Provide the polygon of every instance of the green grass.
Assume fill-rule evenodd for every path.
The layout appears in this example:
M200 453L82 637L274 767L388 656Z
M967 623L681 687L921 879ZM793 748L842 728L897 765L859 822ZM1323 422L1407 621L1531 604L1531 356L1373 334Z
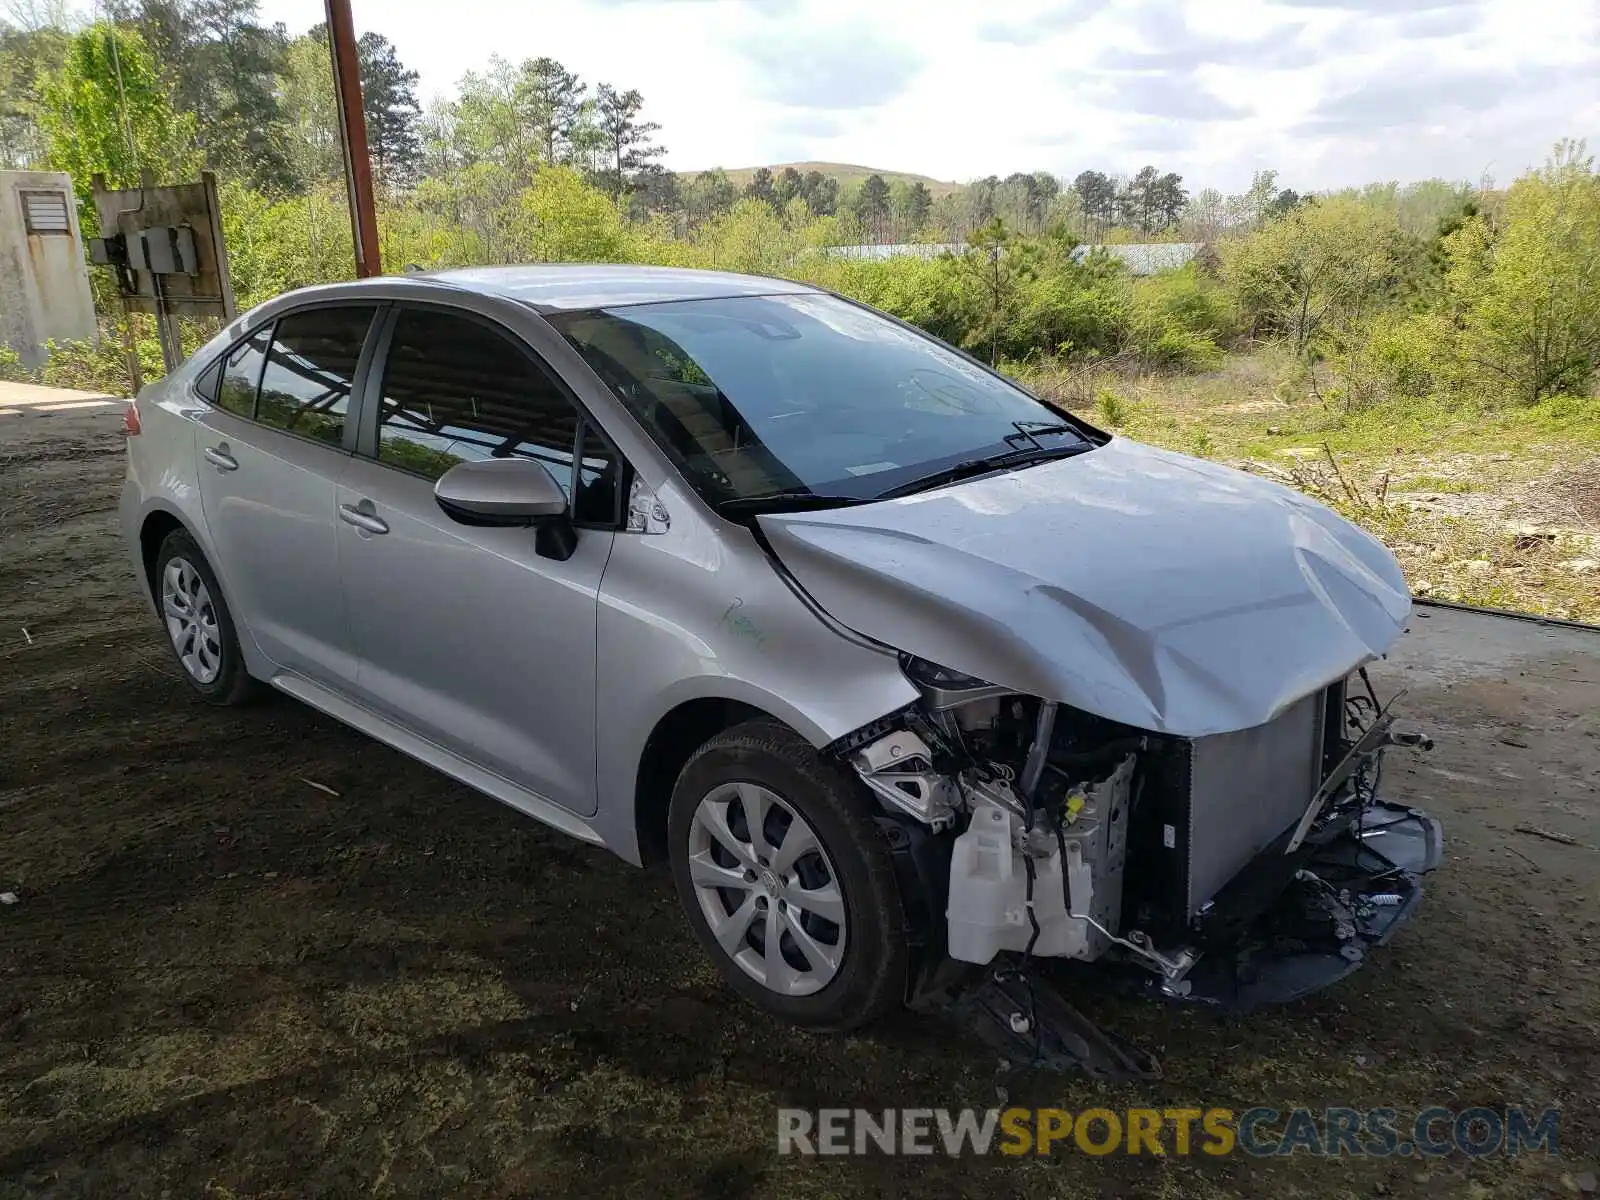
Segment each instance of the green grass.
M1391 400L1357 412L1327 401L1331 381L1310 375L1279 347L1268 347L1250 355L1230 355L1217 370L1194 374L1129 374L1054 363L1008 364L1006 369L1055 404L1130 437L1245 468L1300 488L1372 531L1394 551L1416 593L1576 619L1600 620L1600 571L1588 565L1600 558L1600 483L1600 397L1559 396L1531 406L1493 410L1431 399ZM1418 504L1445 496L1463 499L1464 511L1429 511ZM1551 531L1530 539L1525 525Z

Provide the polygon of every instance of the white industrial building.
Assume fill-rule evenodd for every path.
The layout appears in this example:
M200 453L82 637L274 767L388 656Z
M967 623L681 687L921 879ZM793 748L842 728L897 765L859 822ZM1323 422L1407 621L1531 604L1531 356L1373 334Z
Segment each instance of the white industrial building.
M94 339L96 322L71 178L64 173L35 171L0 171L0 343L15 350L29 368L42 363L49 340Z

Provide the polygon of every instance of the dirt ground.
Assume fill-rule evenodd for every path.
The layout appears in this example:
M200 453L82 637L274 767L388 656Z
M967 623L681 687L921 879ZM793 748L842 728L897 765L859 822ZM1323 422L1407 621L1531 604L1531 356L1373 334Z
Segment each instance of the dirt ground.
M1600 636L1431 610L1377 675L1380 688L1411 687L1403 708L1437 738L1432 756L1391 755L1389 788L1446 821L1447 855L1415 920L1363 971L1318 998L1246 1020L1090 996L1083 1007L1163 1060L1167 1078L1152 1087L1108 1087L1069 1077L999 1077L993 1056L909 1014L854 1038L813 1038L758 1016L723 991L678 914L667 880L571 842L280 696L245 710L213 710L189 699L154 620L136 598L113 520L123 463L116 409L0 415L0 887L18 900L0 908L0 1196L859 1196L914 1191L922 1196L1561 1196L1591 1187L1600 1145ZM1002 1086L1013 1104L1181 1106L1560 1106L1560 1157L1407 1159L1089 1158L1074 1150L1045 1159L802 1159L775 1154L776 1107L999 1106ZM1520 824L1572 837L1576 846L1513 831Z

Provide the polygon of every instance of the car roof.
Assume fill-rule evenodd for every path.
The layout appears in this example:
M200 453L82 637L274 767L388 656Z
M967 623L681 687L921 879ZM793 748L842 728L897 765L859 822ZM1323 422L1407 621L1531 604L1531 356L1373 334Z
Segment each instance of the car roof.
M482 293L499 295L525 303L543 312L589 309L614 306L740 296L811 293L818 289L788 280L724 272L638 265L584 264L539 264L490 267L473 267L421 273L410 278L427 278Z

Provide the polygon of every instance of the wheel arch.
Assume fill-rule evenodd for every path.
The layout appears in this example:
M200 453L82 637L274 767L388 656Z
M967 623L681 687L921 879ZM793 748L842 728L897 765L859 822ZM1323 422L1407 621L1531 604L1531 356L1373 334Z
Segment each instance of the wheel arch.
M644 867L667 861L667 820L672 791L686 762L699 748L716 735L745 721L762 717L777 721L773 714L745 701L722 696L703 696L681 702L660 717L643 743L637 766L634 793L634 820L639 860Z
M138 531L140 558L143 568L143 577L147 592L154 598L156 589L155 568L161 545L171 533L181 530L193 538L195 533L178 514L164 507L155 507L144 515Z

